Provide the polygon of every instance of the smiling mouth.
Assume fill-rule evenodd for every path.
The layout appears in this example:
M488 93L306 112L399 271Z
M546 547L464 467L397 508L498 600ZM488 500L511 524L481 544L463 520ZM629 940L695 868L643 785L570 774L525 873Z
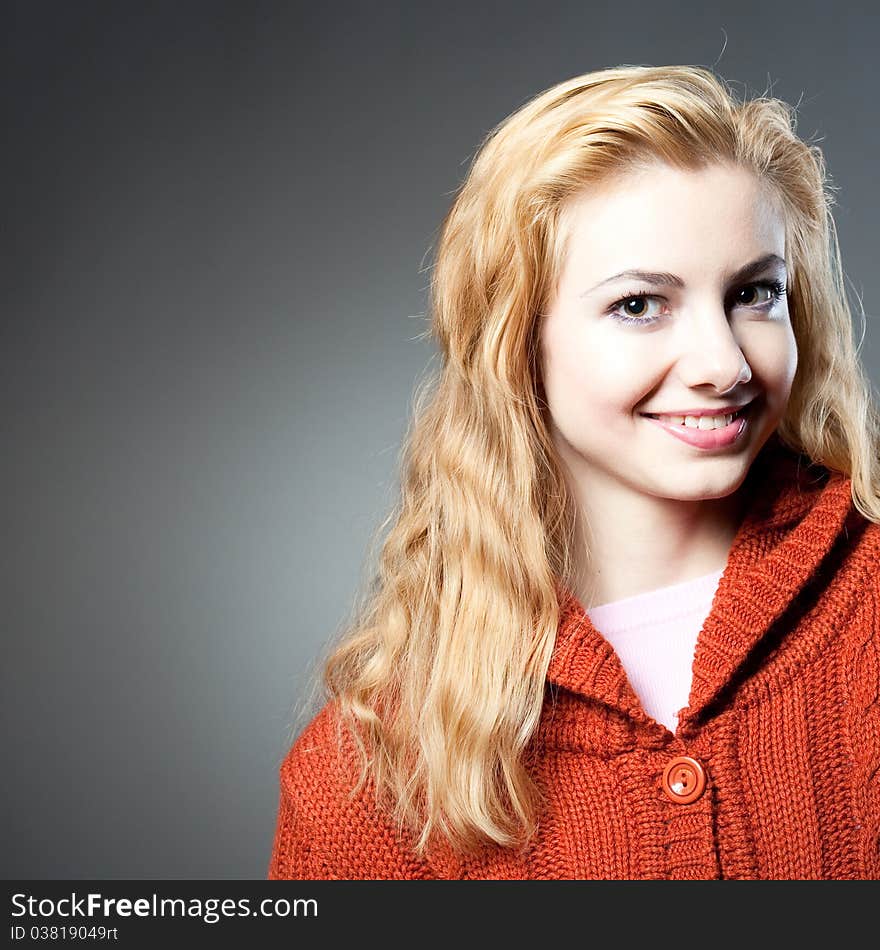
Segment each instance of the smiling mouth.
M672 425L679 425L685 428L699 429L704 431L708 430L725 428L746 414L752 404L753 400L733 413L716 415L691 416L677 415L661 415L649 413L642 413L646 417L656 419Z

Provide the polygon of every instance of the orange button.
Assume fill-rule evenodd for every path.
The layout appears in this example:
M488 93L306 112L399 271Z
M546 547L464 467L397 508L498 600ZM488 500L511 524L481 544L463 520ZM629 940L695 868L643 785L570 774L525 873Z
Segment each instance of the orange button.
M687 756L679 756L669 762L663 773L662 784L663 791L670 800L678 804L688 804L699 798L706 786L706 776L703 768L697 760Z

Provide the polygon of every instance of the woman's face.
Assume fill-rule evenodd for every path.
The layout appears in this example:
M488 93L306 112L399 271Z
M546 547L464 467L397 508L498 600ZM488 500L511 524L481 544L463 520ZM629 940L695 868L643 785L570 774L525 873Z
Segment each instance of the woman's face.
M698 500L724 497L739 488L751 464L785 412L797 364L797 352L785 294L775 297L773 282L786 286L784 224L765 190L749 171L718 164L698 172L677 170L664 165L630 175L570 204L572 231L556 295L540 327L541 363L554 443L586 496L608 499L633 492L665 499ZM706 411L727 413L729 425L712 431L682 425L681 417ZM728 415L748 402L743 420ZM614 276L631 269L651 273L641 276Z

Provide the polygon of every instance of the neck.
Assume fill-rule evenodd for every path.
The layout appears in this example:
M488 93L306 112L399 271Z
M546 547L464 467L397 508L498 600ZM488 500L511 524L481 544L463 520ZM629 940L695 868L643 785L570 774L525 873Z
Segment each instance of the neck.
M725 498L693 501L675 500L628 492L620 486L608 486L597 492L593 486L587 498L579 498L582 514L579 547L582 554L577 565L575 592L585 609L692 579L723 568L744 512L742 487Z

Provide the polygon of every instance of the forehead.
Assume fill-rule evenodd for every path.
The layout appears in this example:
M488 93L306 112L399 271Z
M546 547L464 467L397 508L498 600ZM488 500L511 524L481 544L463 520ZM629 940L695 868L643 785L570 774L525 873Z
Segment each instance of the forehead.
M733 165L714 165L698 170L681 170L662 164L618 177L571 198L565 209L567 261L584 277L601 277L626 268L643 267L662 269L683 268L689 259L704 268L728 269L731 263L742 263L744 258L771 251L784 252L784 222L769 185L747 170Z

